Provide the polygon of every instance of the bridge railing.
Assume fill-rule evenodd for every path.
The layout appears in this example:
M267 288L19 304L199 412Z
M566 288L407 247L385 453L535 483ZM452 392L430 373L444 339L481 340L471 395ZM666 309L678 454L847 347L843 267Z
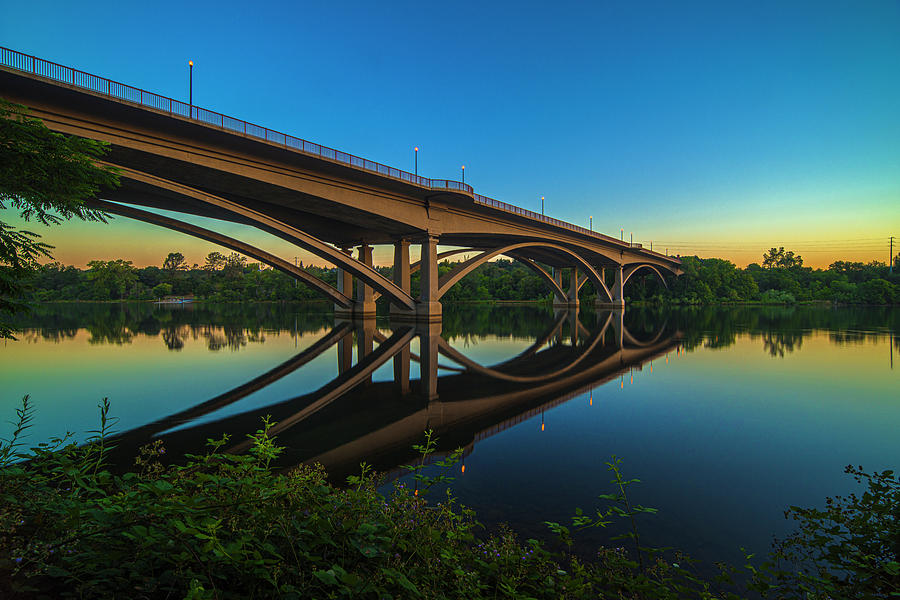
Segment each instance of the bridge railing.
M92 91L115 99L217 127L232 132L255 138L313 155L416 185L432 189L460 191L471 194L473 190L472 186L457 181L427 178L264 127L197 106L39 58L0 46L0 64L10 68L40 76L53 81Z
M0 46L0 65L93 92L115 99L195 121L292 149L301 152L430 189L459 191L473 195L476 203L535 220L627 247L628 244L609 236L510 204L475 194L472 186L459 181L427 178L251 123L194 105L19 52ZM663 257L660 253L643 250L641 251Z

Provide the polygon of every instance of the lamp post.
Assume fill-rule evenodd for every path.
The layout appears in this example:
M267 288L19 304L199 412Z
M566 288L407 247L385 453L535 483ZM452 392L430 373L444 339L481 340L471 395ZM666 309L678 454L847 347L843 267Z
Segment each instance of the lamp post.
M193 105L192 98L192 83L193 65L193 61L189 59L189 105L191 108L191 118L193 117L193 113L192 106Z
M592 216L589 216L589 228L592 233Z
M461 167L462 179L462 183L465 184L465 165L462 165Z
M621 241L624 241L624 228L620 228L620 237Z
M545 213L544 210L544 201L545 199L543 195L541 198L541 214L543 217Z
M414 148L415 154L415 174L417 177L417 158L419 149L417 146Z

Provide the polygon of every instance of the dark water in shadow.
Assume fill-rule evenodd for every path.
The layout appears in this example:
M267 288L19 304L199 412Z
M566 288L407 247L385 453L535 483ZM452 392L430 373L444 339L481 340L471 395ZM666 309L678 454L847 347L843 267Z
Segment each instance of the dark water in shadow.
M97 426L96 402L108 396L119 419L119 459L126 464L138 446L162 435L171 455L202 451L205 439L230 432L232 449L240 450L263 414L272 414L288 465L319 460L340 481L364 460L394 478L415 456L411 448L428 428L435 431L442 452L465 447L465 461L454 469L453 492L489 526L508 521L527 536L547 537L543 520L568 521L575 507L600 507L596 495L612 491L604 462L622 456L626 475L643 479L631 489L633 501L658 508L660 514L644 519L641 532L647 543L683 548L702 558L740 560L739 546L764 552L772 535L788 531L781 512L788 505L817 505L826 497L852 489L841 468L850 462L874 469L900 467L900 350L899 311L880 308L749 308L556 312L548 307L446 307L441 327L415 327L380 318L367 322L339 322L326 305L188 306L47 304L18 322L19 340L0 345L3 421L10 420L23 394L31 394L38 413L29 440L33 444L68 430L80 434ZM582 547L603 542L610 532L585 533ZM0 438L12 429L4 422Z

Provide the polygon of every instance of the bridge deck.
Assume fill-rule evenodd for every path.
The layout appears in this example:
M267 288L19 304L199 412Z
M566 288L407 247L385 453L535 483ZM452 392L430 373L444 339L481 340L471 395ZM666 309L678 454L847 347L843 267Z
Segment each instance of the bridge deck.
M478 212L513 223L522 223L541 232L560 234L577 243L581 241L649 260L676 270L681 263L678 259L557 219L475 193L472 186L458 181L428 178L366 159L204 108L12 50L0 47L0 81L3 91L23 88L22 78L91 97L103 101L103 109L108 111L110 102L146 113L143 122L151 114L169 121L164 131L175 127L200 127L209 131L223 133L232 139L232 144L239 139L249 140L308 159L297 164L307 165L322 173L335 173L362 181L374 182L378 187L397 189L404 193L427 201L438 193L445 202L464 205L467 210ZM487 236L473 233L469 236L449 233L444 244L477 245ZM131 189L126 200L140 203L136 198L142 194ZM142 203L165 208L157 193L156 201ZM47 94L45 86L39 86L32 93ZM389 231L392 238L409 232ZM381 231L388 231L384 223L378 223ZM208 215L208 209L195 211ZM329 222L322 227L334 229ZM228 214L215 216L231 218ZM128 118L136 118L133 112Z

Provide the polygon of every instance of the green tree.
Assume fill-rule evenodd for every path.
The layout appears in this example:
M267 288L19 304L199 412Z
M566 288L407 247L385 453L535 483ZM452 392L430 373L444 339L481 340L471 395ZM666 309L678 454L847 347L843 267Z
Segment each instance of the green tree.
M170 276L174 277L177 272L187 270L187 264L184 255L178 252L173 252L168 254L163 263L163 269L169 272Z
M226 257L223 270L229 278L238 278L243 274L243 270L246 264L247 260L245 257L235 252L232 252Z
M96 288L96 299L124 298L126 289L138 281L137 273L131 262L118 259L114 261L103 261L95 260L88 263L89 271L87 276Z
M152 293L153 297L157 298L161 298L172 294L173 288L171 284L165 283L160 283L152 289Z
M24 221L34 220L47 227L71 218L105 222L106 216L102 212L84 207L83 200L95 197L100 189L118 186L118 175L114 168L98 165L95 161L106 152L105 144L96 141L66 136L50 131L40 120L27 116L25 107L0 99L0 210L10 208L17 210ZM21 229L0 220L0 337L12 337L12 333L1 317L26 309L22 299L27 277L35 272L40 258L52 258L50 245L40 242L38 233Z
M215 251L208 254L206 258L206 262L203 268L208 271L216 271L222 268L226 262L226 256L219 252Z
M777 249L773 247L763 255L763 267L768 269L802 267L803 263L803 258L799 255L795 255L793 251L785 251L784 246Z

